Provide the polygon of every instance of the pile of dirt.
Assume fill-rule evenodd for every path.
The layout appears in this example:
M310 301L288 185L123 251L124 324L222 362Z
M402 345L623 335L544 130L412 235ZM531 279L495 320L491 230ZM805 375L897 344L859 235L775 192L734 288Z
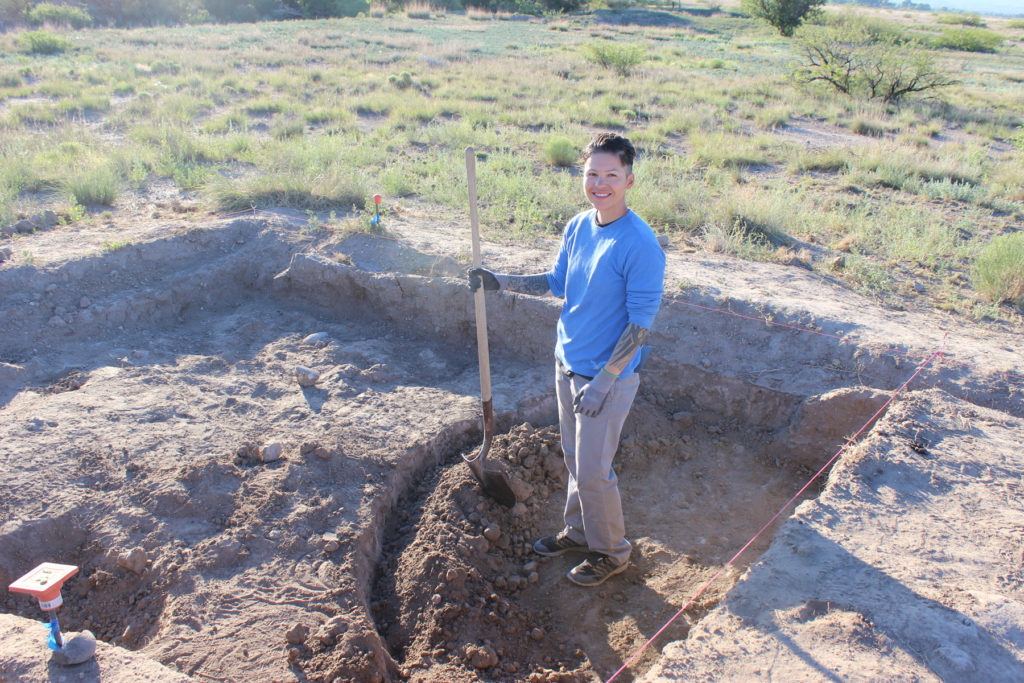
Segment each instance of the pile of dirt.
M403 678L415 681L528 681L535 683L602 680L621 666L695 590L721 569L723 556L755 523L743 516L725 525L720 521L730 514L728 500L722 498L722 509L688 525L649 523L672 505L684 510L713 490L724 491L731 475L727 464L751 457L743 448L729 443L743 440L739 432L726 433L717 425L680 440L660 398L645 393L634 407L618 463L627 522L652 535L635 538L630 569L598 588L579 588L564 578L567 571L585 556L574 552L558 558L544 558L531 551L534 539L561 529L566 479L557 427L520 424L495 438L488 456L507 471L519 501L511 510L488 498L457 455L419 479L394 510L386 528L381 557L374 574L369 609L389 656L386 661L324 631L304 640L294 655L304 671L322 680L348 680L372 669L380 680ZM662 634L667 639L684 638L691 623L716 604L754 555L739 561ZM791 486L792 474L775 465L748 463L765 491L747 498L750 506L765 509L779 503L773 485ZM623 680L651 665L653 650L631 666ZM667 496L652 482L659 479L674 494ZM715 456L725 468L715 469Z
M439 472L435 480L424 480L419 487L420 500L412 500L396 514L384 550L387 562L379 566L374 586L373 615L392 655L402 661L413 680L468 680L480 672L491 680L528 680L535 683L588 680L592 671L582 651L564 652L565 644L549 635L557 625L540 594L540 558L531 551L533 540L549 530L541 528L539 510L553 495L556 501L567 482L556 427L534 430L528 423L496 438L492 447L493 458L508 463L518 499L531 502L531 508L521 502L510 510L482 496L467 467L457 463Z

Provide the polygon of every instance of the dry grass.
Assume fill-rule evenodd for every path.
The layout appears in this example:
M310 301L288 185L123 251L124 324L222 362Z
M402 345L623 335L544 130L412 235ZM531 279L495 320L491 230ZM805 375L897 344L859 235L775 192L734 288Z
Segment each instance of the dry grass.
M478 169L489 190L481 205L483 224L516 240L553 233L581 206L577 181L567 167L594 129L619 129L640 147L634 208L659 231L745 258L810 265L888 303L904 305L906 296L929 297L932 304L969 315L984 297L967 279L972 260L996 234L1018 227L1024 215L1024 177L1017 146L1007 150L1021 130L1024 60L1020 48L1003 48L998 57L959 52L946 66L972 75L951 91L949 101L911 100L898 109L792 84L788 76L792 44L774 35L748 32L748 21L722 14L707 18L686 15L687 28L602 25L599 33L581 16L549 22L510 22L485 11L450 17L423 3L401 14L358 19L122 31L87 30L75 33L75 61L0 53L0 221L68 198L69 188L59 181L77 176L86 159L104 171L105 180L71 195L112 202L111 211L129 210L122 198L171 179L181 193L197 193L212 211L272 203L349 211L377 191L430 204L439 211L463 211L466 196L457 161L465 145L473 145L485 155ZM904 270L927 285L925 294L904 293ZM810 255L786 242L790 237L823 246ZM891 22L922 14L875 11L872 16ZM848 252L850 267L834 272L828 267L836 254ZM631 75L624 79L613 58L622 56ZM938 287L959 272L963 285ZM0 35L0 47L15 47L14 37ZM590 47L613 59L603 65ZM1013 318L1005 305L995 313Z

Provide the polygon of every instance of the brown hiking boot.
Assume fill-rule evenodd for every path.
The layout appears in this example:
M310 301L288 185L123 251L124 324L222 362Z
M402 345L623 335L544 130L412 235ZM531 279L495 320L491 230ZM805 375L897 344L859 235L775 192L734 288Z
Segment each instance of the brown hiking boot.
M598 586L609 578L626 570L629 565L628 561L622 564L616 564L612 557L598 553L593 554L571 570L567 575L570 581L578 585L588 587Z
M584 552L588 550L586 543L581 544L572 540L564 530L553 536L547 536L537 540L533 545L534 552L544 556L557 556L570 551L575 551Z

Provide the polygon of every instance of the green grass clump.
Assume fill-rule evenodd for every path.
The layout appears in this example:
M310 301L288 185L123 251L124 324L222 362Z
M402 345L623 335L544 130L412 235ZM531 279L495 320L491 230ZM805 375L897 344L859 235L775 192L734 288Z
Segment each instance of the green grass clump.
M1008 302L1024 309L1024 233L1016 232L997 236L978 254L971 268L971 277L972 283L978 292L987 299L995 303Z
M583 46L584 55L590 61L602 67L611 69L622 76L629 76L636 67L647 58L647 50L641 46L632 44L620 44L610 41L591 42Z
M851 122L850 127L851 132L860 135L871 137L883 137L887 132L885 125L877 122L868 120L862 118L858 118Z
M271 133L274 138L280 140L302 136L305 131L305 125L303 121L299 120L287 120L277 122L272 129Z
M846 170L849 165L849 152L841 148L829 147L819 150L800 150L787 161L787 169L791 173L798 173L806 171L836 172Z
M1006 23L1007 28L1016 29L1024 29L1024 19L1013 19Z
M969 28L965 29L945 29L940 36L931 39L931 46L936 48L957 50L971 52L992 52L1003 43L1004 37L1000 34L986 29L976 28Z
M986 24L979 14L973 13L944 13L935 20L939 23L948 24L954 24L977 27L984 27Z
M421 0L414 0L405 5L405 15L411 19L431 19L434 9L430 4Z
M216 209L226 211L245 209L253 203L258 207L287 206L303 209L320 210L335 208L347 209L363 204L367 193L362 181L352 174L337 170L328 173L294 172L282 171L236 179L217 178L205 185L203 191L206 197Z
M765 108L758 111L755 115L755 121L760 128L768 130L773 130L784 127L787 125L791 117L791 110L785 106L774 106Z
M713 59L699 61L696 65L698 68L716 70L725 69L728 67L728 63L724 59L718 58L711 58Z
M74 171L64 182L64 187L70 199L81 206L98 205L110 206L114 204L119 194L120 182L115 172L109 165L95 164Z
M62 53L71 48L71 42L64 38L44 30L39 30L22 33L18 38L18 42L24 50L30 54L39 55L53 55Z
M40 26L45 24L63 26L69 26L75 29L80 29L91 25L93 20L90 14L84 9L70 5L58 5L44 2L38 4L26 13L26 19L32 26Z
M269 116L284 111L284 105L281 101L266 99L261 99L250 103L245 108L245 113L251 116Z
M572 142L566 137L562 136L555 136L550 138L544 143L543 148L544 157L549 165L560 167L569 167L574 165L579 157L576 149Z
M400 75L390 74L387 80L390 85L400 90L404 90L414 85L414 81L411 73L407 71L403 71Z

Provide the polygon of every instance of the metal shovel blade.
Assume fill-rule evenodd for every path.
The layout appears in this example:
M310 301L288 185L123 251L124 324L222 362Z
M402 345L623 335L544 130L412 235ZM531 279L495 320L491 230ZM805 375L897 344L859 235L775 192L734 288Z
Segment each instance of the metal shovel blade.
M504 471L497 468L488 467L486 459L491 445L493 429L488 427L488 423L493 424L493 410L491 405L485 403L484 408L485 437L481 447L472 458L464 458L470 467L472 473L484 490L486 494L504 506L511 508L516 504L517 498Z

